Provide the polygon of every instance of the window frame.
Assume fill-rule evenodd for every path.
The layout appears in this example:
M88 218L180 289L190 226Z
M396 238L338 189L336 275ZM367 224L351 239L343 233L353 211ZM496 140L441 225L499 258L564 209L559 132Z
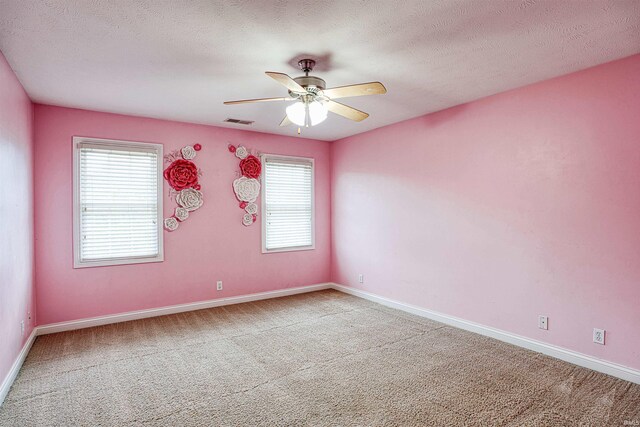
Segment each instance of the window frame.
M261 180L262 191L261 192L261 228L262 254L315 250L315 233L315 158L297 156L293 156L274 154L262 153L260 157L262 169ZM266 204L266 167L267 159L284 160L288 161L297 160L307 163L311 162L311 245L268 249L266 248L267 226L266 219L267 215Z
M134 141L106 139L89 137L73 136L72 141L73 147L73 237L74 269L83 268L148 263L164 261L163 226L163 187L164 183L163 170L163 144ZM157 221L158 239L158 255L151 257L138 257L134 256L110 259L104 259L84 261L81 259L80 232L81 223L80 218L80 151L79 146L83 142L107 147L132 148L141 148L147 151L151 148L157 152L157 163L158 183L157 187L158 213Z

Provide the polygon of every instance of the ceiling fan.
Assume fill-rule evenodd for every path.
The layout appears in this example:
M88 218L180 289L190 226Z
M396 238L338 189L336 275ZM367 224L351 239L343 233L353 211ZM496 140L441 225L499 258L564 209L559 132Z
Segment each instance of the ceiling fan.
M324 80L318 77L309 75L315 65L315 61L311 59L302 59L297 64L306 75L294 78L282 73L272 72L265 73L288 89L288 96L284 97L240 100L223 102L227 105L275 101L286 101L295 102L286 108L286 115L279 126L287 126L293 124L303 127L315 126L326 119L328 111L358 122L366 119L369 115L362 111L335 101L339 98L381 94L386 93L386 89L382 83L378 82L363 83L326 89L326 84Z

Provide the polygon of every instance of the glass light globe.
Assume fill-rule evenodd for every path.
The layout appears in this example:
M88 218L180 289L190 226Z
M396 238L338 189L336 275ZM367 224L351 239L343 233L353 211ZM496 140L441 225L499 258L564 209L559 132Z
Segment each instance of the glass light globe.
M299 126L305 126L306 112L305 104L302 102L296 102L286 108L286 114L289 120L295 124Z
M309 114L312 127L324 121L327 117L328 110L326 106L320 102L314 101L309 104Z
M304 126L309 125L314 126L324 121L327 117L328 110L325 105L318 101L314 101L307 103L300 101L293 104L286 108L286 114L290 121L299 126Z

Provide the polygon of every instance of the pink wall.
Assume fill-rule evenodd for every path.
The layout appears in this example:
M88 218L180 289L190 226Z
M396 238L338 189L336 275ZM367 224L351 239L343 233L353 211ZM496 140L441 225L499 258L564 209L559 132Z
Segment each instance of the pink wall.
M330 143L214 127L39 105L35 105L35 189L36 279L39 324L44 324L129 311L327 282L330 270ZM203 147L196 160L204 173L201 183L206 203L173 233L164 232L165 261L160 263L73 269L72 242L72 139L73 135L163 143L165 153L188 144L200 143ZM241 223L241 213L231 188L238 165L237 159L227 151L228 142L244 145L262 152L312 157L316 159L316 249L312 251L262 254L260 224L246 228ZM165 214L172 212L176 204L165 197ZM216 280L224 280L224 291L215 291Z
M32 126L33 120L33 106L1 52L0 54L0 385L6 376L35 324L33 266L33 144ZM23 320L25 324L25 331L22 335L20 324ZM27 318L30 311L33 319Z
M332 278L335 282L556 345L638 369L640 365L640 73L639 55L351 137L334 143L332 153ZM594 326L608 330L606 347L591 343ZM549 315L549 331L537 330L537 315ZM357 274L364 273L365 285L357 284Z

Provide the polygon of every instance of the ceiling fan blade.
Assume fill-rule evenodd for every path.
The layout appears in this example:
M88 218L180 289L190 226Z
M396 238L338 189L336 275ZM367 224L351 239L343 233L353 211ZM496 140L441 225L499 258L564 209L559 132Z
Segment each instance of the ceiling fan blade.
M295 98L287 97L279 97L277 98L270 98L250 99L244 100L228 101L224 102L225 105L229 105L247 103L267 102L272 101L291 101L295 100Z
M363 120L367 118L369 114L338 102L329 100L324 103L328 110L336 114L340 115L344 117L358 122Z
M285 115L285 116L281 122L280 122L279 126L283 127L291 125L293 123L289 120L288 116Z
M383 94L387 92L383 84L379 82L370 82L366 83L330 88L323 91L324 95L331 99L369 95Z
M271 72L265 72L265 74L269 76L281 84L286 87L291 91L297 93L302 93L306 94L308 92L294 80L289 76L283 73Z

